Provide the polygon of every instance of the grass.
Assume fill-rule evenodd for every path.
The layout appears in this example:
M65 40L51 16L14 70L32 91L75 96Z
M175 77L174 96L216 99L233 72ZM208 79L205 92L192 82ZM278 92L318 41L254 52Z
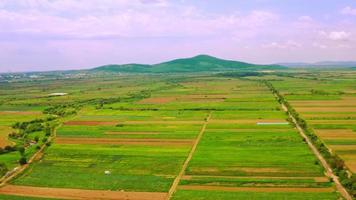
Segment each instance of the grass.
M267 193L257 192L240 192L206 191L197 191L183 190L179 190L172 199L175 200L192 200L190 199L199 200L214 200L237 199L261 200L313 200L317 199L330 200L334 200L338 198L338 195L335 193L304 193L300 192L280 193L271 192Z
M112 145L107 146L89 145L53 145L47 152L43 160L29 169L29 173L25 173L13 182L14 184L34 186L69 188L109 190L142 191L147 191L158 192L167 191L174 177L178 172L180 166L184 161L188 148L177 148L171 147L167 148L144 146L128 146L122 145L118 146ZM107 170L111 171L110 175L103 174Z

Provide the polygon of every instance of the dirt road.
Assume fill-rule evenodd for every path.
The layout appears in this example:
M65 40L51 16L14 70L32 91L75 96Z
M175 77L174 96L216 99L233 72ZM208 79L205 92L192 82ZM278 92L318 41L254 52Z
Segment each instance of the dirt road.
M310 140L307 136L304 131L298 124L295 118L288 112L289 117L291 118L301 136L304 138L309 147L322 164L326 171L326 175L331 178L334 182L336 186L337 189L343 197L347 200L352 200L352 198L345 188L342 186L338 178L333 172L331 168L328 164L324 158ZM288 110L286 106L282 103L281 105L283 110L287 112Z
M179 183L183 176L185 171L186 170L189 163L202 137L203 136L206 129L206 127L211 117L211 114L213 113L210 112L204 123L202 128L198 135L190 152L181 169L178 175L175 179L168 193L166 200L172 199L171 198L172 196L176 190L179 184Z

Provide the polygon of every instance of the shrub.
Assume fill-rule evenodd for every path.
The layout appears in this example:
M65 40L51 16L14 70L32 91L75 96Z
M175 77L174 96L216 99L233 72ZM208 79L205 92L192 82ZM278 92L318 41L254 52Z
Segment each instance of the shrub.
M22 156L19 161L20 166L21 165L23 165L27 164L27 160L26 157Z
M8 170L7 166L3 163L0 163L0 176L2 176L6 174Z
M36 143L39 141L39 136L35 136L35 138L34 139Z
M22 146L21 146L17 148L21 155L24 155L25 151L25 148Z

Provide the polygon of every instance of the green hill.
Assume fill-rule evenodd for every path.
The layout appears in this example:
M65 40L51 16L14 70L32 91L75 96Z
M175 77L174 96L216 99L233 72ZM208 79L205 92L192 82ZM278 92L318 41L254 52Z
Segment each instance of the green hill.
M133 64L119 65L107 65L92 69L94 71L118 72L139 73L168 73L191 72L221 72L241 70L245 71L250 70L267 70L284 69L286 68L278 65L258 65L242 62L229 60L225 60L210 56L206 55L200 55L190 58L178 59L158 64L152 65Z

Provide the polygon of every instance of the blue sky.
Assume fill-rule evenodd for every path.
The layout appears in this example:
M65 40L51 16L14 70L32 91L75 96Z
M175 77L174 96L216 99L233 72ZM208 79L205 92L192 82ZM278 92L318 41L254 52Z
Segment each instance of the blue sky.
M212 0L118 0L0 0L0 72L29 71L62 69L82 69L112 63L155 63L179 57L188 57L200 54L210 54L218 57L256 63L297 62L311 62L325 60L356 60L356 1L352 0L244 0L226 0L222 1Z

